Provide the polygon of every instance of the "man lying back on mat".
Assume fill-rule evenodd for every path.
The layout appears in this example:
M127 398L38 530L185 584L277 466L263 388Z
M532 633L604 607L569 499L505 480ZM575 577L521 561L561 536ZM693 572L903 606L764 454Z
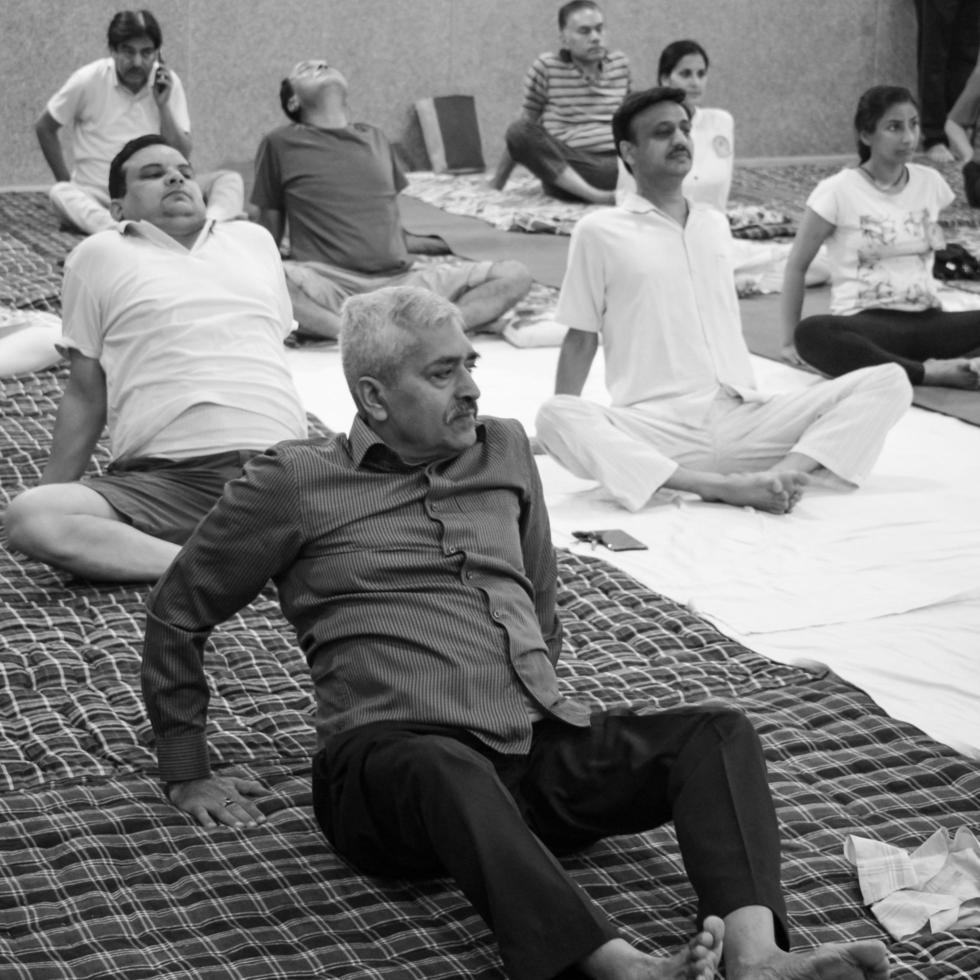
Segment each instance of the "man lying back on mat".
M557 568L540 480L526 435L517 421L477 417L476 352L464 333L461 311L429 290L397 286L350 299L343 309L342 364L357 410L349 435L283 444L249 461L149 596L141 683L168 799L207 828L262 823L259 783L211 772L206 734L208 691L203 655L208 633L273 581L314 677L319 749L312 763L315 818L336 850L369 875L451 875L495 934L507 974L516 980L547 980L574 966L591 978L711 980L723 951L728 980L884 980L888 975L887 951L879 941L848 943L792 954L780 881L779 833L759 738L744 714L722 705L693 705L650 714L596 712L562 695L556 671L562 635L556 608ZM620 937L616 926L553 856L589 846L606 835L637 832L671 821L699 903L697 934L670 957L650 956Z
M282 342L294 325L278 252L267 232L251 223L207 220L201 191L184 156L156 134L130 141L113 160L109 180L113 217L121 223L82 242L66 261L63 295L63 346L71 356L70 374L56 419L51 454L38 485L13 499L5 515L10 546L30 556L83 577L106 580L154 580L163 572L195 526L250 456L277 442L306 435L305 414L285 360ZM113 460L106 475L81 478L107 422Z
M259 220L280 243L287 225L291 260L286 262L286 274L300 331L331 339L338 337L340 306L348 296L395 284L425 286L450 299L460 308L466 329L499 332L498 318L526 294L532 282L526 268L518 261L445 263L414 267L407 245L422 251L423 238L407 242L396 200L407 181L383 132L372 125L351 122L347 104L347 82L342 74L320 59L299 62L281 84L280 102L291 123L264 136L257 154L252 202L259 210Z
M910 406L912 391L904 371L892 364L865 368L793 393L767 395L756 389L748 350L743 337L730 257L730 233L726 217L714 208L685 199L681 184L693 164L690 113L682 89L659 87L628 96L612 120L617 150L636 179L637 189L619 205L584 217L574 230L555 317L569 327L560 352L554 396L539 409L536 431L540 446L574 474L599 481L615 500L632 511L644 507L659 488L691 492L705 499L784 514L794 508L812 473L834 485L854 487L864 480L878 456L888 431ZM601 336L611 405L600 405L580 397Z

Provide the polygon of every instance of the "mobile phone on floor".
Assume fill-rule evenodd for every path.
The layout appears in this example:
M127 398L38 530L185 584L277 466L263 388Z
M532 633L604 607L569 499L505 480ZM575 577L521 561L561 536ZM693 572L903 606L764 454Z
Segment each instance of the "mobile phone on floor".
M578 540L589 542L594 545L598 543L613 551L638 550L647 550L648 546L623 530L619 529L606 529L591 531L572 531L573 536Z

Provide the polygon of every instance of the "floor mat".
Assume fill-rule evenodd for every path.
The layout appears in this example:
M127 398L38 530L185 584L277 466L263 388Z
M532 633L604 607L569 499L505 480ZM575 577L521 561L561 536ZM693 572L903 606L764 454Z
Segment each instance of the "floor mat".
M262 781L265 825L241 831L205 832L166 803L157 778L152 736L138 686L146 587L101 586L65 576L0 549L0 911L0 975L11 980L182 980L198 976L279 980L326 977L342 980L501 980L503 973L491 937L457 889L444 879L379 879L360 874L330 849L312 818L308 760L314 741L309 671L270 589L214 633L205 654L212 695L208 734L215 768ZM725 636L703 619L600 561L560 551L558 604L566 632L560 680L569 692L594 707L665 707L708 700L737 705L751 716L761 734L784 841L784 881L796 945L887 936L861 904L855 874L842 853L848 834L874 837L908 849L936 830L976 821L980 767L884 713L871 699L830 672L815 674L769 661ZM570 874L609 915L627 938L650 952L676 947L691 930L697 903L681 864L672 827L612 838L562 861ZM36 479L49 449L51 424L66 374L62 369L0 383L0 506ZM980 973L980 928L919 935L889 945L893 980L941 980ZM96 452L95 469L108 459L104 441Z
M79 234L61 230L43 192L1 192L0 197L0 304L59 312L63 260L83 237Z
M555 234L531 234L518 231L501 231L479 218L453 214L413 197L400 195L399 202L403 226L410 233L423 236L436 236L444 240L455 255L475 261L519 260L524 264L536 282L558 288L564 275L569 240L567 236Z
M780 360L781 336L780 295L755 296L739 300L743 333L750 350L756 354L776 361ZM917 386L914 390L913 404L934 411L960 419L973 425L980 426L980 392L945 388ZM828 286L806 290L804 316L828 312L830 293Z

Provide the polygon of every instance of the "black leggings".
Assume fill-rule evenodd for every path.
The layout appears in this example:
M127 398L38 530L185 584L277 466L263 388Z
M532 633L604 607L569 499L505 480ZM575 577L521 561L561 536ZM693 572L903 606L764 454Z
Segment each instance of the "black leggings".
M795 330L795 345L802 358L823 373L835 377L860 368L887 363L897 363L905 370L912 384L922 384L924 377L924 361L930 358L945 359L980 355L980 311L947 312L937 309L918 311L900 311L885 309L869 309L850 315L817 315L802 320Z

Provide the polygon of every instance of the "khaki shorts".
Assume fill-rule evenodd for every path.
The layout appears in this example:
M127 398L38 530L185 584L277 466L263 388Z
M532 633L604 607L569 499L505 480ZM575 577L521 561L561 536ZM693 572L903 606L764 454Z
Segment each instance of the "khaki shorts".
M364 275L325 263L286 260L283 264L286 277L289 283L300 290L319 306L339 315L343 302L351 296L368 292L384 287L400 285L417 286L429 289L452 302L469 290L487 281L494 263L489 261L452 263L441 262L418 266L406 272L392 276Z
M258 451L249 450L228 452L179 460L151 457L139 457L113 462L105 475L83 479L84 485L100 494L113 508L124 522L151 536L182 545L220 497L227 482L240 476L244 466Z

